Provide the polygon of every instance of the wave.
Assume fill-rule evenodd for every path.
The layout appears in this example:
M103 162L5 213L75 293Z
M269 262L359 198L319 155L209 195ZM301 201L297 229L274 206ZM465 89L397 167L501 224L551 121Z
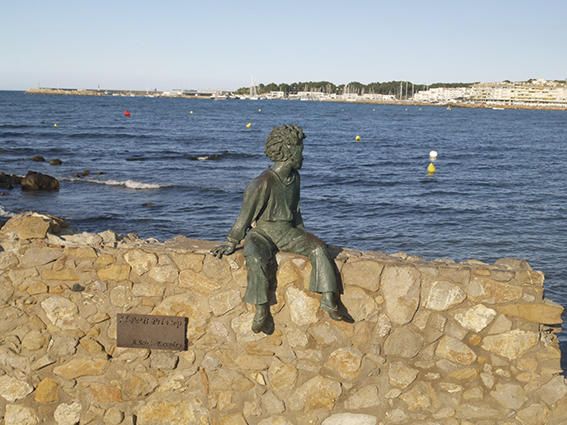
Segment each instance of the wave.
M5 210L4 208L0 206L0 217L13 217L15 214Z
M227 159L238 159L257 158L262 156L258 154L238 153L234 152L225 151L218 153L206 153L188 154L177 152L162 152L158 155L152 156L137 155L126 158L127 161L147 161L170 160L181 159L197 161L215 161Z
M162 185L155 183L146 183L128 179L123 181L115 180L112 179L108 180L102 180L83 178L79 178L71 177L69 178L62 178L61 180L69 181L74 182L86 182L96 184L106 185L111 186L120 186L125 187L130 189L141 190L155 189L159 189L167 187L171 187L173 185Z

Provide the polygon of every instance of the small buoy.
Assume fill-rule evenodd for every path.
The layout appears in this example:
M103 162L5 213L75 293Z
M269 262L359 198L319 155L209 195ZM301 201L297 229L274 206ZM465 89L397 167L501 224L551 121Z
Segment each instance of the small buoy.
M250 122L249 121L246 125L246 128L251 128L252 127L252 123Z
M356 135L355 137L355 141L358 142L360 142L361 138L359 135Z
M189 114L193 114L193 111L191 110L190 109Z
M430 162L427 168L427 171L429 175L433 175L436 171L436 169L435 165L431 162L431 164Z
M55 122L53 125L54 128L57 128L58 126L57 122L56 124Z
M260 108L259 107L258 112L262 112L262 109Z
M130 111L126 110L123 113L124 116L128 118L132 117L131 116L131 115Z
M438 153L437 151L433 150L429 152L429 155L430 161L433 162L437 159Z

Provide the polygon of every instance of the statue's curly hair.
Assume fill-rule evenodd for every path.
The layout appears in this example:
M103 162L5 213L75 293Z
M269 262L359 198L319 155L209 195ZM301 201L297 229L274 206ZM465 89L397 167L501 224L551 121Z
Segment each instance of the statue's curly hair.
M303 132L302 128L296 125L291 125L289 124L276 127L273 128L266 141L264 152L272 161L286 161L291 157L292 153L290 148L297 145L301 145L303 140L306 136Z

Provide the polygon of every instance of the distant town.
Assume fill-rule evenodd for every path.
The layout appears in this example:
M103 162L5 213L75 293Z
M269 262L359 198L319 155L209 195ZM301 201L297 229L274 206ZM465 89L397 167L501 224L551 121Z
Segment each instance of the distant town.
M407 81L395 81L384 83L373 83L366 85L355 82L337 86L328 82L311 82L287 84L260 84L241 88L235 91L204 91L177 89L168 91L84 89L62 88L32 88L25 92L32 94L145 97L154 98L188 98L220 100L240 99L245 100L284 100L369 103L383 104L439 106L452 107L477 107L497 109L506 108L535 109L567 109L567 81L532 79L525 81L514 82L510 81L469 83L439 83L431 85L416 85Z

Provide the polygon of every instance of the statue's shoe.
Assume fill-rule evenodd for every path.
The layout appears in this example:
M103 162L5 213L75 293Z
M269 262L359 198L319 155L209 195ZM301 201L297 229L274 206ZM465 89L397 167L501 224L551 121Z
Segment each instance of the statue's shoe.
M273 325L273 320L270 320L270 315L266 312L257 312L254 317L251 328L254 333L264 332L268 334L273 333L274 323ZM270 331L271 328L271 332Z
M340 313L339 309L337 305L333 306L329 306L323 303L320 306L322 310L324 310L329 316L332 320L339 321L345 320L341 313Z

